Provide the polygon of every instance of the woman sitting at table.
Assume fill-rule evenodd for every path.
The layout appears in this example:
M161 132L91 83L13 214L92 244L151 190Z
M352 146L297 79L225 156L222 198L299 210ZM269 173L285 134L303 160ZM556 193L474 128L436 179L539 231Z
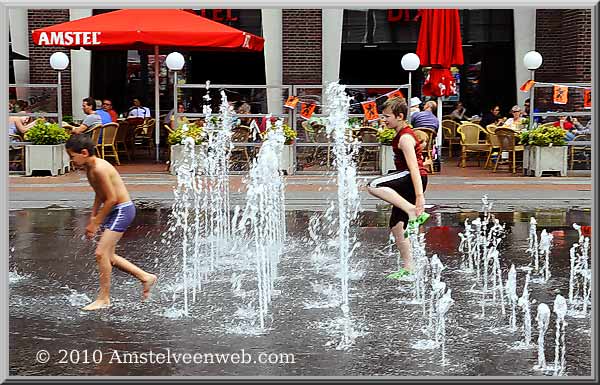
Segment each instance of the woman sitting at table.
M483 114L480 124L483 127L487 127L487 125L492 124L499 125L503 122L503 118L500 114L500 109L499 105L494 105L491 109L491 110Z
M451 112L450 117L452 119L460 123L464 120L470 119L469 118L466 114L466 110L463 104L463 102L459 101L455 104L455 109Z
M520 130L522 129L523 121L524 117L521 117L522 110L521 110L520 106L516 105L511 108L510 112L512 116L505 121L502 127L506 127L515 130Z
M9 125L8 132L10 136L20 136L24 135L27 131L35 125L38 119L32 121L28 123L29 117L23 116L9 116Z
M180 126L184 124L190 124L189 120L186 116L178 115L177 122L175 122L175 116L174 109L171 109L165 118L164 123L169 125L172 130L176 130ZM177 114L181 114L185 113L185 108L183 103L178 103L178 107Z

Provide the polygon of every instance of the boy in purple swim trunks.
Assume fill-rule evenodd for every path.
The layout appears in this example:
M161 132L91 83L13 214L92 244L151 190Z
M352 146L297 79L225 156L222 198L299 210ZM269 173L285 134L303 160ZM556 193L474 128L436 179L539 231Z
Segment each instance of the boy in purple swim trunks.
M148 273L115 253L116 244L121 238L124 232L132 222L135 216L135 207L123 182L117 170L108 162L95 156L95 145L89 135L72 135L66 144L67 151L75 165L85 168L89 182L96 194L89 223L86 228L86 235L90 240L95 236L100 227L103 231L95 253L99 271L100 290L95 301L85 307L81 310L96 310L110 306L110 290L112 265L134 276L140 280L143 286L142 300L148 298L150 290L157 280L156 275Z

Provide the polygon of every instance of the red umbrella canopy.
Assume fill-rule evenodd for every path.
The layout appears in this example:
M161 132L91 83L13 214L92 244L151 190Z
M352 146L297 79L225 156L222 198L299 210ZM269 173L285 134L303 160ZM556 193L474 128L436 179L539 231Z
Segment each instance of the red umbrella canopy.
M116 49L121 48L148 49L155 46L166 47L182 47L213 50L222 49L261 51L264 46L264 39L257 36L202 17L188 11L173 9L123 9L34 30L33 35L33 40L35 44L43 46L59 46L75 48L81 47L93 49L102 48Z
M426 9L421 11L421 23L417 48L417 53L423 66L433 66L423 87L423 94L427 96L448 96L456 93L456 88L453 77L449 69L452 64L464 64L460 26L460 17L457 9Z

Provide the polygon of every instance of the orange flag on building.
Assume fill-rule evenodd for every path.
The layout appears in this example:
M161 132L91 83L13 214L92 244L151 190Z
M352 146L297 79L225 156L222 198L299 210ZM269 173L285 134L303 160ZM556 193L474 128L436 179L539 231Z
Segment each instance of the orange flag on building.
M584 108L591 108L591 89L585 89L584 92Z
M365 115L365 119L368 121L378 120L379 116L377 110L377 106L375 101L368 101L366 102L361 102L362 107Z
M284 105L284 107L290 108L291 109L295 109L297 104L299 100L299 98L295 96L291 95L287 98L287 99Z
M386 94L388 100L389 99L396 97L404 98L404 96L400 89L396 89L398 90L392 91Z
M300 106L301 111L300 114L304 119L310 119L310 118L313 114L316 107L316 105L311 103L306 103L302 102Z
M524 92L529 92L531 88L532 88L535 83L535 81L533 80L527 80L526 82L521 85L520 90Z
M568 100L568 87L564 86L555 85L553 91L553 102L556 104L566 104Z

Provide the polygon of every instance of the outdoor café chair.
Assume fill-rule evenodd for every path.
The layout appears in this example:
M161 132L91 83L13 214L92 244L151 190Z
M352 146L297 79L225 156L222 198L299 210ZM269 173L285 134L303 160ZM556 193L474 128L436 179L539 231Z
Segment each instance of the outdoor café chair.
M449 157L452 158L452 146L456 144L460 144L461 139L456 130L459 125L456 121L449 119L445 119L441 121L441 126L444 131L444 135L443 139L447 141L448 145Z
M247 145L238 146L234 145L233 149L231 151L231 166L240 165L244 166L248 171L250 167L250 157L248 151ZM232 129L232 133L231 140L234 143L241 143L245 144L249 142L251 131L249 127L240 125Z
M422 153L425 152L425 157L429 160L427 164L432 175L434 173L433 166L433 157L432 153L434 140L436 136L436 132L432 129L424 127L414 129L415 134L419 140L422 144Z
M591 146L587 145L578 145L574 144L570 146L570 169L573 170L575 163L591 164ZM583 135L578 135L573 138L572 142L591 141L591 135L581 134ZM582 159L576 159L576 154L582 154Z
M486 162L484 165L484 169L488 169L488 165L491 167L492 157L497 157L501 155L500 150L501 144L496 134L495 133L496 129L494 125L494 132L488 132L487 136L490 146L487 157Z
M459 163L462 168L466 167L466 162L468 154L476 153L477 155L478 166L480 166L480 155L483 153L488 153L490 147L490 143L481 143L479 140L479 136L481 132L485 133L484 129L477 124L471 123L462 123L457 129L457 131L461 137L461 157Z
M377 168L379 157L379 153L380 151L379 146L361 146L359 152L359 157L358 168L360 169L367 160L373 158L373 170L375 171ZM358 133L361 143L375 144L378 143L378 139L377 135L378 131L374 128L369 126L364 126L359 129Z
M495 132L496 137L497 136L500 146L493 171L496 172L498 165L504 163L508 164L513 174L516 174L517 163L522 163L522 159L520 162L517 162L516 158L517 152L524 152L524 145L517 145L516 142L515 131L508 128L502 127L498 127ZM502 156L503 152L508 152L508 159L506 162L502 161Z
M10 142L25 142L24 138L18 134L10 134L9 132L9 170L14 171L25 171L25 145L18 145Z
M100 145L101 151L101 157L105 160L107 156L110 157L115 158L117 166L120 165L118 154L116 147L116 140L117 134L119 130L119 124L114 122L103 125L102 142ZM108 152L110 150L112 154Z

